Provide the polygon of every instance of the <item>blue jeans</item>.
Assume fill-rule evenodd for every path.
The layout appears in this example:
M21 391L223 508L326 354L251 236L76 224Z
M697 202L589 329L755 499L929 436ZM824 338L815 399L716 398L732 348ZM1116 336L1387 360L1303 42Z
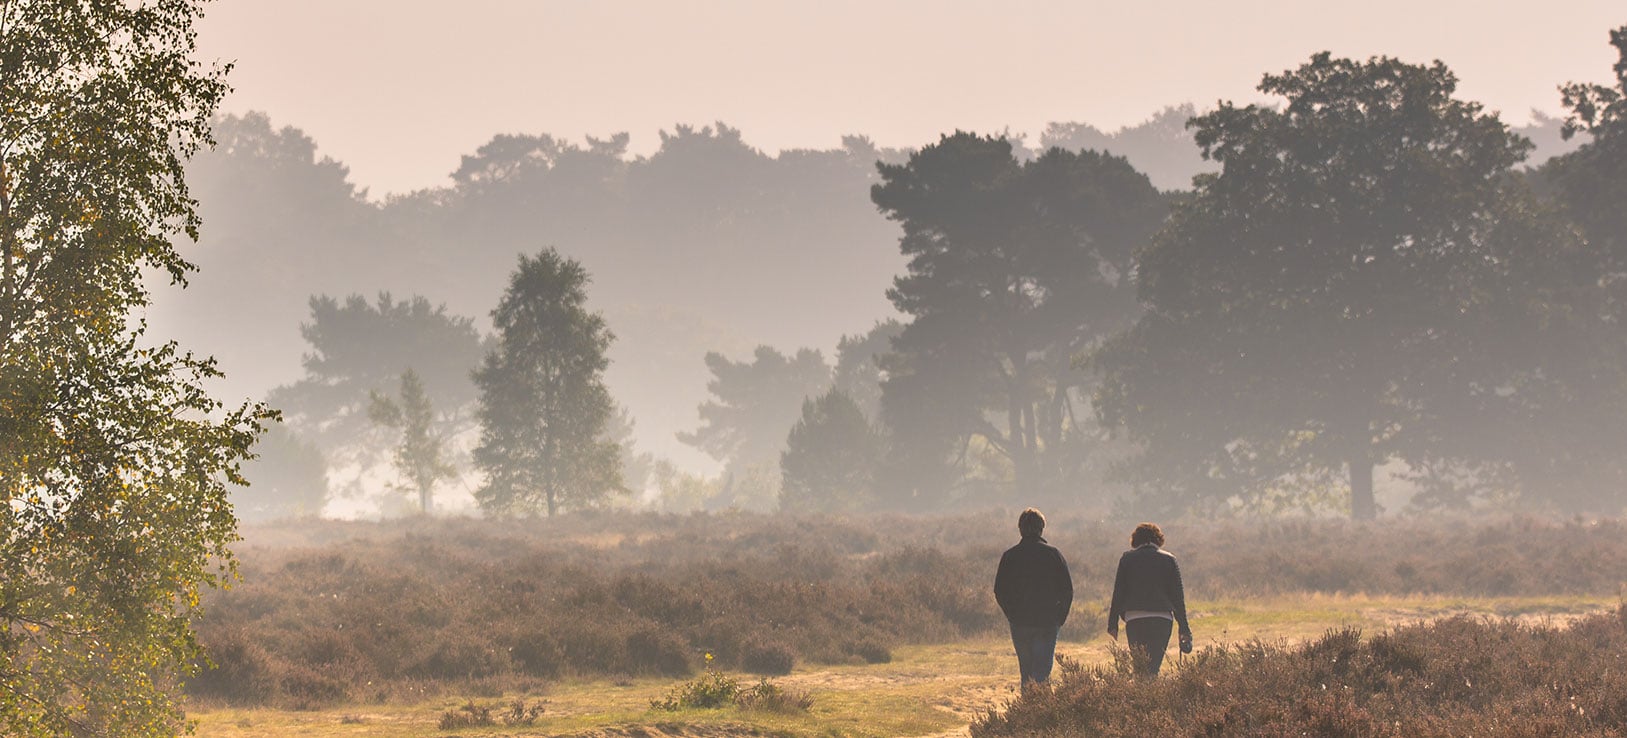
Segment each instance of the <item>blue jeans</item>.
M1055 626L1041 626L1019 625L1014 623L1010 625L1014 646L1017 654L1022 682L1044 683L1048 681L1052 668L1059 628Z

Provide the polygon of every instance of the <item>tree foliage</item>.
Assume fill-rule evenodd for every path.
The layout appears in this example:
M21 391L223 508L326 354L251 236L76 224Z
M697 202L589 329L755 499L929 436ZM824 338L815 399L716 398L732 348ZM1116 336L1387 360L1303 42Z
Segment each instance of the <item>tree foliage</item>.
M1073 368L1073 358L1132 322L1138 310L1130 277L1133 252L1159 224L1167 208L1163 197L1121 157L1053 149L1033 161L1018 161L1006 139L956 133L912 155L906 164L879 166L883 181L871 190L876 205L904 229L899 248L911 260L888 294L897 309L910 317L882 362L888 376L882 387L883 417L892 434L895 471L888 488L902 496L899 505L939 505L964 478L964 460L976 449L988 447L1008 465L992 496L1023 499L1077 494L1083 483L1080 473L1096 432L1087 413L1075 412L1091 375Z
M474 451L474 462L487 476L475 499L483 510L499 515L545 512L551 517L561 509L589 507L603 502L612 493L626 492L621 474L620 446L606 435L616 409L601 379L609 361L605 355L613 339L601 316L586 309L587 272L576 262L549 248L534 257L523 256L493 316L499 339L473 377L480 391L481 444Z
M456 478L457 470L450 460L446 442L435 430L436 412L415 370L409 368L401 374L399 391L395 398L375 391L371 395L368 415L375 423L399 430L402 435L394 450L393 459L398 472L410 483L409 489L417 495L420 513L432 512L434 487L439 481Z
M1149 311L1132 330L1096 355L1106 381L1096 404L1106 423L1123 428L1145 449L1135 468L1140 483L1174 508L1208 507L1234 499L1269 509L1286 504L1320 504L1315 494L1346 485L1350 494L1332 502L1362 519L1374 516L1373 469L1396 458L1418 470L1474 455L1452 439L1499 422L1520 350L1512 337L1533 335L1529 284L1562 263L1562 252L1538 255L1536 249L1561 248L1564 234L1550 227L1509 174L1530 146L1477 104L1455 98L1456 78L1443 64L1411 65L1387 57L1355 62L1321 53L1297 69L1265 77L1259 90L1282 98L1281 106L1225 104L1193 121L1199 145L1223 170L1199 177L1196 194L1181 205L1138 262L1139 296Z
M1587 140L1570 153L1552 159L1537 175L1546 182L1568 224L1586 243L1567 264L1566 280L1556 281L1542 302L1546 316L1540 334L1520 343L1534 363L1521 386L1519 428L1503 449L1500 482L1532 494L1533 500L1559 510L1618 512L1627 496L1627 327L1627 27L1609 33L1618 56L1614 86L1570 82L1560 89L1570 113L1565 122L1566 135L1584 133Z
M820 396L804 400L801 417L790 431L780 465L782 479L778 505L782 511L852 513L865 509L873 501L875 474L885 450L885 440L873 427L857 404L842 391L834 389Z
M469 318L454 315L420 295L399 301L383 292L371 303L358 294L341 301L324 295L310 298L310 320L300 327L310 349L303 359L305 376L297 382L274 389L269 396L270 403L286 414L291 427L326 450L337 479L345 479L343 471L355 475L346 483L353 488L359 485L359 477L395 445L376 431L377 424L368 418L374 394L387 394L398 388L403 372L412 371L427 405L439 409L426 432L446 442L471 428L476 391L469 374L481 363L482 343Z
M892 342L903 330L903 325L894 319L877 322L867 333L842 337L838 343L836 364L833 375L832 388L841 392L854 402L872 424L878 423L881 415L881 386L887 375L882 368L882 357L892 352Z
M201 591L230 574L236 527L225 485L245 483L237 471L269 412L249 404L227 412L203 390L203 381L217 375L212 360L192 356L173 343L153 344L143 335L139 312L150 302L141 272L148 268L180 282L192 268L172 244L172 237L196 237L199 222L182 176L182 161L208 140L208 120L226 89L223 69L201 67L191 59L200 2L151 3L15 1L0 3L0 491L0 539L6 571L0 578L0 733L17 736L170 735L183 729L183 716L173 695L179 678L200 658L190 627Z
M789 357L770 346L758 346L751 361L733 361L718 353L707 353L705 361L713 376L707 387L713 398L698 407L703 426L692 432L679 434L679 439L706 452L733 470L739 471L751 466L776 464L788 431L795 422L803 401L824 391L831 381L831 371L818 350L802 349Z

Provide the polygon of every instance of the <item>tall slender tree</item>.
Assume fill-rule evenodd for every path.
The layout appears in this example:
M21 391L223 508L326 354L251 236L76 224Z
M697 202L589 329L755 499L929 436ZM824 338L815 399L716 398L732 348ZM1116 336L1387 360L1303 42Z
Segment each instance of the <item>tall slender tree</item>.
M589 507L626 490L621 475L619 445L605 433L616 409L601 378L608 365L606 353L613 337L601 316L586 309L587 274L580 264L550 248L533 257L523 256L493 316L499 341L473 376L480 392L481 442L474 452L474 461L487 477L476 493L477 504L487 512L497 515L547 513L551 518L561 509Z
M394 398L375 391L371 395L368 415L376 423L400 430L401 437L394 451L394 463L401 475L410 482L410 488L418 497L420 511L426 514L432 512L434 486L442 480L456 478L457 469L449 460L445 440L435 431L436 414L432 403L416 371L410 368L401 374L399 394Z
M144 269L182 283L192 268L173 241L196 236L200 224L186 186L182 163L208 140L209 118L227 89L222 68L204 68L194 61L194 31L203 3L186 0L152 3L14 0L0 3L0 498L0 733L9 736L170 736L186 729L176 694L179 681L202 658L190 627L202 590L231 575L236 526L225 485L245 483L238 468L270 413L256 404L225 412L204 388L204 380L218 375L213 362L143 335L142 312L150 302Z

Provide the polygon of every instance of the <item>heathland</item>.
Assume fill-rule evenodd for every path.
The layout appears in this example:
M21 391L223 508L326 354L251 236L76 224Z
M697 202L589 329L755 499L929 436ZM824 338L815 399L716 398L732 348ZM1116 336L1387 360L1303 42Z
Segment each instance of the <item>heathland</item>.
M663 515L607 512L546 520L409 519L382 523L299 521L250 528L239 547L242 581L207 598L198 634L215 665L187 685L204 735L336 734L443 735L460 723L445 716L530 709L531 720L491 728L528 735L641 729L696 735L736 729L798 734L920 735L973 727L979 735L1029 734L1040 725L1114 735L1161 725L1182 733L1248 734L1262 726L1344 725L1357 732L1406 712L1428 728L1476 711L1539 710L1563 734L1622 719L1607 679L1574 666L1623 659L1619 606L1627 563L1627 531L1615 520L1391 519L1382 524L1327 520L1170 524L1169 547L1183 562L1200 649L1150 691L1121 673L1123 656L1101 633L1113 565L1131 525L1053 514L1048 537L1070 560L1078 595L1060 650L1068 658L1055 691L1016 699L1002 620L989 591L999 553L1015 537L1009 510L952 516L787 517L744 514ZM765 678L812 701L807 710L695 709L660 711L649 704L686 682L722 674L746 686ZM1080 712L1105 698L1136 705L1141 723ZM1552 682L1542 697L1521 686L1532 679ZM1429 691L1449 675L1472 686Z

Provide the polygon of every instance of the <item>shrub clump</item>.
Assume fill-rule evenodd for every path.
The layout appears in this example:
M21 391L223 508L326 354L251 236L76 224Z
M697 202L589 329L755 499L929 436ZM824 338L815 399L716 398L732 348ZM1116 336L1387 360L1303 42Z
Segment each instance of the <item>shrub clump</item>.
M1153 682L1135 677L1128 658L1119 658L1113 666L1088 669L1065 659L1054 689L1027 690L1003 712L990 713L971 725L974 738L1003 736L1276 735L1366 736L1380 737L1481 735L1617 737L1627 717L1627 670L1621 669L1622 643L1627 641L1627 605L1613 613L1597 615L1560 629L1461 616L1427 625L1406 626L1365 640L1353 629L1331 631L1317 640L1297 647L1257 642L1206 649Z
M482 705L470 700L455 710L444 711L438 723L439 730L455 730L465 728L495 726L500 718L502 724L509 727L532 727L545 711L545 700L528 705L523 699L519 699L497 712L497 718L493 717L495 707Z
M750 673L764 675L786 675L792 671L795 661L795 656L789 648L781 644L768 642L761 640L751 640L745 645L740 661L741 668Z
M708 668L703 674L669 691L664 697L651 700L651 709L667 711L677 711L683 709L714 709L732 706L745 710L766 711L784 713L806 712L814 702L811 695L803 691L786 689L764 678L754 685L744 688L736 678Z

